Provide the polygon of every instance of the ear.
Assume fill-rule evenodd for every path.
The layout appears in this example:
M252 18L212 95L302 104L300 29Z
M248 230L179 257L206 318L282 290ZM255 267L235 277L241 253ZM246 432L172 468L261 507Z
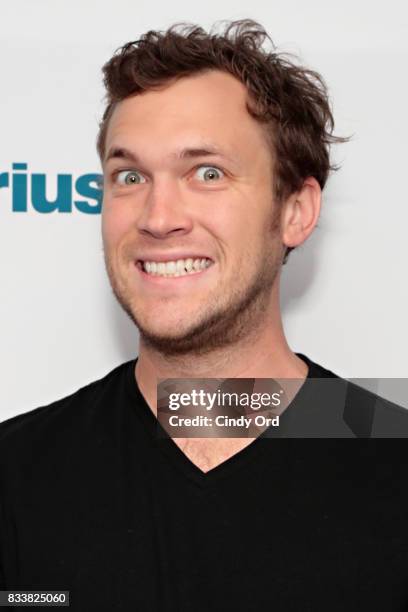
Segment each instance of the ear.
M314 177L308 177L304 182L302 188L290 196L284 204L281 218L282 238L283 244L288 247L295 247L303 243L309 237L317 223L319 217L321 205L321 189L319 184Z

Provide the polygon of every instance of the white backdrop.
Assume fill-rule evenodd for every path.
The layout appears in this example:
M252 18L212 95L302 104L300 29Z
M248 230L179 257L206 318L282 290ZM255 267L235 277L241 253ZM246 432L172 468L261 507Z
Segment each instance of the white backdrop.
M406 351L408 343L407 318L408 205L406 188L408 131L406 117L408 105L408 16L405 2L392 0L387 3L313 0L252 0L250 10L230 0L198 2L179 0L161 4L135 0L96 1L21 0L1 3L0 223L1 289L0 312L0 420L58 399L106 373L116 365L137 355L137 332L113 298L104 270L100 232L100 215L80 212L74 204L71 212L46 214L33 209L29 188L26 213L13 210L22 197L12 175L46 174L47 199L53 200L57 191L57 175L66 174L74 186L78 176L101 172L95 149L96 129L104 106L100 68L118 47L149 29L164 29L176 21L190 21L208 27L216 20L251 17L263 23L280 50L298 53L303 62L322 73L330 88L338 134L355 134L351 142L336 148L335 157L344 167L328 181L320 224L306 245L292 253L283 275L282 303L286 330L291 347L345 377L408 378ZM66 202L84 200L94 207L97 202L74 191ZM12 171L12 163L27 163L27 170Z

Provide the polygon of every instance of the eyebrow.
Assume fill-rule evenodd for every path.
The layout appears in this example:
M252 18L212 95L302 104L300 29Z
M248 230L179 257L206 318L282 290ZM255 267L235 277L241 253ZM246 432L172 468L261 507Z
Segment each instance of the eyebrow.
M186 147L170 156L177 159L191 159L208 156L214 156L214 155L222 157L234 163L238 161L222 152L215 146L206 146L204 147ZM112 147L107 154L104 163L106 163L112 159L118 159L127 160L137 164L141 162L137 154L126 148L122 147Z

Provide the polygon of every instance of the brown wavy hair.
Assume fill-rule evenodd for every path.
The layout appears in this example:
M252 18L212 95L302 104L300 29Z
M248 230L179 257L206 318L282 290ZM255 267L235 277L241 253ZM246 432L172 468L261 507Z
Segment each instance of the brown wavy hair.
M274 170L273 195L279 206L289 195L299 190L307 177L313 176L323 190L330 172L339 168L330 163L329 145L349 140L333 135L334 121L330 106L327 87L321 75L298 64L292 55L277 52L272 40L260 24L250 19L225 22L222 30L217 32L217 25L208 33L199 26L183 23L175 24L166 31L147 31L139 40L128 43L121 47L103 67L104 84L107 92L107 104L100 126L97 142L98 154L103 161L107 125L117 103L130 96L162 87L167 81L214 69L231 74L246 86L248 92L247 109L252 117L264 124L271 147ZM293 247L288 247L285 252L284 263ZM270 49L263 48L266 41Z

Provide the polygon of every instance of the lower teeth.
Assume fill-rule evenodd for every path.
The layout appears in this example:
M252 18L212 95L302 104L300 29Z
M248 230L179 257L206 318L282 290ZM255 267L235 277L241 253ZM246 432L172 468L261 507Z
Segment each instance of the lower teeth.
M194 270L186 272L186 271L178 273L157 273L148 272L145 270L146 273L150 275L165 277L176 277L181 276L194 274L203 270L201 269L199 270Z

